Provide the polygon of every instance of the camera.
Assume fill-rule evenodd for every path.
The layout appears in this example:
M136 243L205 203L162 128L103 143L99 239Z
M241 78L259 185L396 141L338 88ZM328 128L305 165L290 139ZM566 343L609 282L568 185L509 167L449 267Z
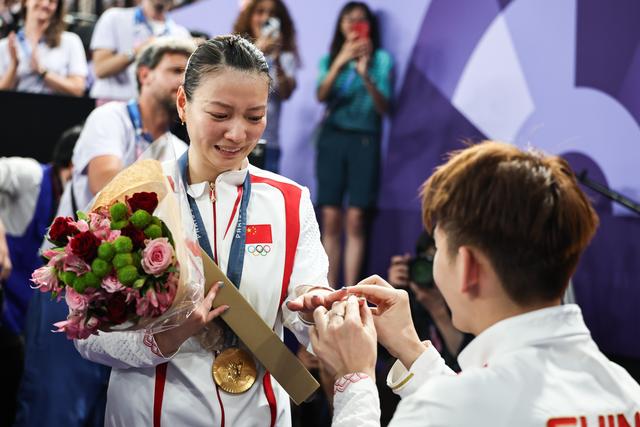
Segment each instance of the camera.
M434 287L433 270L433 255L420 254L415 257L410 259L408 263L409 271L409 279L419 287L423 289L429 289Z
M423 289L428 289L433 288L435 284L433 276L433 264L435 252L435 242L429 234L423 231L416 242L416 256L409 260L408 264L409 270L409 279L419 287Z
M262 27L261 35L265 37L276 38L280 37L280 30L281 24L279 19L275 17L270 17L264 24Z

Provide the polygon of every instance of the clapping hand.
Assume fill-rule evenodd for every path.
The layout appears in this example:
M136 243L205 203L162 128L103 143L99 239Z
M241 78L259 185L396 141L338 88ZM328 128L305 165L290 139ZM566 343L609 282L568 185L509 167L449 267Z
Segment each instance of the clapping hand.
M17 41L16 33L12 31L8 36L8 48L10 60L11 64L17 67L19 60Z

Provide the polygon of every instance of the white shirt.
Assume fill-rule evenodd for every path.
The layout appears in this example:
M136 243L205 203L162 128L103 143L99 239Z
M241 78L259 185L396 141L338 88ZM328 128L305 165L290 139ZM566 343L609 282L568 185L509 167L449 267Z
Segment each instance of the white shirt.
M16 157L0 157L0 218L5 226L7 233L13 236L19 236L23 235L33 218L40 191L43 175L42 166L35 159Z
M65 77L74 76L86 77L88 73L87 61L82 43L78 35L66 31L61 34L60 44L52 49L43 40L38 43L38 56L41 66L51 72ZM30 64L30 52L32 47L27 47L29 42L25 40L22 44L17 38L17 48L19 60L17 71L18 82L16 87L16 91L49 94L54 93L53 89L47 86L36 70L32 70ZM9 67L8 38L3 38L0 42L0 74L4 75ZM23 43L27 43L26 47Z
M104 12L97 21L91 40L91 50L104 49L111 51L117 54L129 53L136 47L140 45L153 36L167 35L166 36L190 38L190 32L185 28L168 19L162 25L156 22L149 21L149 26L144 23L136 23L135 15L138 7L131 8L111 8ZM91 90L91 97L102 99L109 99L126 100L136 97L138 93L135 72L135 63L131 63L125 70L118 74L107 78L97 78Z
M71 200L71 186L74 193L78 210L84 210L91 201L95 195L90 191L88 181L88 166L91 160L99 156L110 155L119 157L122 161L124 167L131 165L138 157L137 143L135 129L129 115L126 102L111 102L94 109L87 119L74 149L72 160L74 166L72 184L66 188L61 199L58 216L71 216L73 212ZM167 160L177 158L187 149L187 145L172 134L167 132L151 144L142 141L142 150L149 150L142 155L146 158L153 158L159 160ZM166 150L167 146L172 146L175 151L171 150Z
M599 351L584 323L580 309L575 305L565 305L535 311L500 321L483 332L464 349L458 359L462 371L458 376L449 370L432 345L417 359L408 372L398 361L391 370L387 382L402 399L389 426L552 426L598 426L600 419L608 420L606 416L622 414L631 426L640 414L640 387L624 369L609 360ZM369 378L349 385L344 392L337 392L334 401L335 409L333 426L379 426L379 407L375 385ZM554 424L554 419L567 418L563 423Z
M297 314L288 310L285 303L280 304L286 258L292 257L293 267L285 296L287 300L297 297L298 286L312 284L327 285L328 260L320 241L320 234L308 190L283 177L250 166L242 170L223 173L216 180L215 222L208 186L204 183L192 185L188 191L198 205L213 250L218 253L219 267L225 272L238 215L234 208L238 193L248 171L252 177L252 186L247 215L247 228L254 224L269 225L271 233L270 251L264 255L254 255L256 245L246 244L240 292L267 324L282 338L283 324L290 329L305 346L308 342L307 326L302 323ZM215 357L212 352L204 350L195 338L188 339L171 359L167 359L153 349L153 341L142 332L106 332L75 343L84 358L113 367L109 384L105 426L152 425L154 409L154 392L157 375L156 366L168 361L162 403L161 422L162 426L220 426L222 412L210 371ZM235 395L219 390L226 426L269 426L271 417L266 388L263 384L264 368L258 365L258 377L251 389L242 394ZM276 402L276 426L291 426L289 397L273 378L273 391ZM293 237L296 241L287 254L287 241ZM295 228L296 218L299 222L299 232ZM130 397L135 389L135 400Z

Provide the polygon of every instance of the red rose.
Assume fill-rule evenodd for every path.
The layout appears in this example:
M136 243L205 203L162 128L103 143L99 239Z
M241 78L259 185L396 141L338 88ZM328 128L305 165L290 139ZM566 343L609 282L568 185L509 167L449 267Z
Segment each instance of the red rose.
M122 293L118 292L111 295L106 304L107 313L107 317L110 322L116 325L122 323L126 321L128 316L127 311L126 296Z
M77 256L83 259L86 263L91 263L97 254L97 247L101 244L101 240L95 236L92 232L88 231L75 235L70 241L70 246L73 253Z
M140 192L134 194L130 197L127 197L126 200L133 214L139 209L144 210L151 214L156 208L158 204L158 198L156 193L150 192Z
M49 229L49 239L53 242L63 245L68 242L68 238L78 233L79 231L77 227L75 226L73 218L69 217L56 217L53 223Z
M126 227L121 230L121 235L129 237L132 241L134 248L142 248L144 245L144 241L146 238L143 231L136 228L136 227L129 223Z

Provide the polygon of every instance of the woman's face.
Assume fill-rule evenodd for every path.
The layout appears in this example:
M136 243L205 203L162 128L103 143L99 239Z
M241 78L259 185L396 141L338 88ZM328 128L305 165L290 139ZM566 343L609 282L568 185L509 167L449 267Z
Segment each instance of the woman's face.
M353 25L360 22L368 22L367 15L365 11L362 7L356 7L342 16L340 24L341 34L347 39L349 34L353 31Z
M193 94L191 101L187 101L182 86L178 92L178 109L181 120L186 123L192 151L199 163L211 168L218 173L242 168L245 159L256 145L266 126L266 114L268 91L268 81L266 75L253 72L244 72L226 66L220 70L212 72L202 78L200 85Z
M274 0L260 0L257 4L251 16L250 23L251 30L254 37L259 37L263 26L269 18L275 16L275 8L276 6Z
M35 19L39 21L48 21L52 18L56 11L58 4L58 0L26 0L26 5L27 17L30 19Z

